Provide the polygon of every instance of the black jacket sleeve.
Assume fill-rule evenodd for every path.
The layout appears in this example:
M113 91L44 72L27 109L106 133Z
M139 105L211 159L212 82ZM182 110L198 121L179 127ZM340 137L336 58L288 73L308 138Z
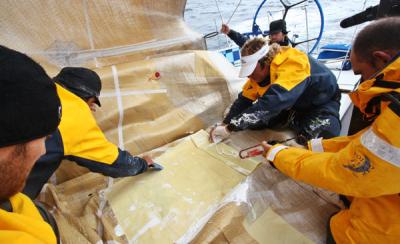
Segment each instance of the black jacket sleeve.
M240 92L237 99L234 102L231 107L229 112L223 121L224 124L229 124L232 118L237 116L241 114L243 111L251 106L253 102L252 100L247 98L242 95L242 92Z
M60 165L61 161L65 158L75 162L80 165L85 167L92 171L100 173L107 176L116 177L131 176L139 174L147 170L147 162L141 158L132 156L129 152L118 149L118 155L116 160L112 164L108 164L91 160L76 156L64 155L63 144L59 130L58 130L46 139L46 154L39 158L32 169L27 179L23 192L32 199L36 198L40 192L43 186Z
M240 33L235 31L231 29L229 33L228 32L228 37L232 40L241 48L248 39L248 38Z
M146 161L141 158L136 156L132 156L129 152L118 149L118 157L113 164L106 164L79 157L75 156L67 156L68 159L75 162L80 165L87 168L92 171L100 173L104 175L116 178L118 177L133 176L141 173L147 170L148 166Z
M308 78L289 91L277 84L271 86L262 97L258 98L257 102L253 104L239 115L231 119L229 127L232 130L237 131L247 129L248 127L255 126L260 123L268 125L268 123L273 117L277 116L280 112L284 110L289 109L294 105L306 88L307 82L309 82Z

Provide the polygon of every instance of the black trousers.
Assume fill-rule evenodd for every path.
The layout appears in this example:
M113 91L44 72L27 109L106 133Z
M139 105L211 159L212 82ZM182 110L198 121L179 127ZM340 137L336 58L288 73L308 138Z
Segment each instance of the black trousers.
M304 116L297 116L295 115L293 120L289 125L289 127L295 130L298 138L297 143L304 145L306 145L308 140L321 137L327 139L338 136L340 134L341 126L340 120L335 116L325 113L315 114L308 114Z
M333 113L315 111L315 112L302 113L291 110L287 110L289 111L284 111L269 121L268 126L264 125L264 127L273 128L281 128L288 127L294 130L296 134L296 142L303 145L306 145L308 140L321 137L327 139L338 136L340 133L341 127L341 123L338 116L331 114ZM259 128L263 128L260 125ZM257 127L252 129L258 129Z

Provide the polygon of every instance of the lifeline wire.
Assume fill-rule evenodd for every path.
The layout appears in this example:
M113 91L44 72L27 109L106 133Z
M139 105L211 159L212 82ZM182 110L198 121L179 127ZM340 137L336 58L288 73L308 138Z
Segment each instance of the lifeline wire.
M226 23L226 25L228 25L235 13L240 5L242 0L238 0L240 1L238 3L232 14ZM221 11L220 10L217 0L215 0L216 5L221 19L222 24L224 24L224 22ZM212 32L205 35L204 38L207 38L215 36L213 35L214 33L218 34L219 33L218 30L215 31L217 32ZM225 35L227 46L230 46L227 36ZM215 28L217 29L217 27Z
M224 21L220 10L219 7L217 0L215 0L216 5L221 19L222 23L224 23Z
M242 0L240 0L233 12L232 14L228 20L226 24L227 26L229 24L232 18L240 5Z

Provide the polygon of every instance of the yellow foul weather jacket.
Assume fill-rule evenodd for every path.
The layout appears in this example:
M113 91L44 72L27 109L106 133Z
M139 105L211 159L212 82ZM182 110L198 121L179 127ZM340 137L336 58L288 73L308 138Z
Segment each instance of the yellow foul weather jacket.
M228 125L228 129L232 131L270 127L274 127L274 121L281 114L290 110L296 113L293 127L297 134L301 134L309 138L315 138L325 131L325 137L337 136L340 131L339 112L340 102L340 93L335 75L325 66L313 58L294 48L284 47L273 59L269 67L269 75L266 76L265 80L258 83L250 79L247 81L238 97L232 105L229 112L222 122Z
M57 90L62 106L62 115L60 124L57 131L53 133L50 137L46 139L46 154L41 157L35 164L27 180L25 188L23 192L30 197L34 199L39 193L43 186L59 166L63 159L68 159L95 172L101 173L108 176L115 177L120 177L136 175L141 173L147 170L147 162L142 158L133 156L128 152L120 149L114 144L107 140L107 139L97 124L88 105L79 97L56 83Z
M354 135L346 137L338 137L326 140L316 139L309 141L310 150L291 148L281 145L276 145L271 148L266 156L281 172L295 179L339 193L352 198L350 208L341 211L331 218L330 225L333 237L337 243L398 243L400 239L400 104L400 58L397 57L373 78L362 83L356 92L351 95L353 102L365 114L370 116L377 115L372 125Z
M35 205L29 198L21 193L19 193L9 198L10 210L0 209L0 243L33 244L38 243L53 244L57 243L56 235L54 233L51 226L45 222Z

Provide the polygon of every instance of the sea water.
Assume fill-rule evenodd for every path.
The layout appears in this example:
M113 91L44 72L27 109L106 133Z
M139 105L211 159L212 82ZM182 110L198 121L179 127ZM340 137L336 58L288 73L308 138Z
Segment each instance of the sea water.
M203 35L220 30L222 20L225 24L231 18L229 25L231 28L240 32L250 32L254 16L258 7L262 1L260 0L242 0L236 12L231 16L240 0L187 0L186 8L184 18L190 27ZM344 29L339 26L341 20L364 10L365 8L379 4L379 0L320 0L319 2L322 7L325 19L324 24L325 25L320 46L329 43L338 43L351 44L355 33L359 31L364 25L360 25ZM306 1L307 8L303 7L299 7L289 10L286 20L288 24L289 36L291 38L298 34L297 41L310 39L318 36L321 24L321 19L316 5L314 1ZM282 18L282 4L277 0L267 0L259 14L257 23L262 30L267 30L270 21ZM221 34L207 40L208 49L214 50L224 48L232 44L225 35ZM293 4L300 1L299 0L287 0L283 1ZM312 46L314 42L311 42L307 45ZM303 48L307 48L305 43Z

